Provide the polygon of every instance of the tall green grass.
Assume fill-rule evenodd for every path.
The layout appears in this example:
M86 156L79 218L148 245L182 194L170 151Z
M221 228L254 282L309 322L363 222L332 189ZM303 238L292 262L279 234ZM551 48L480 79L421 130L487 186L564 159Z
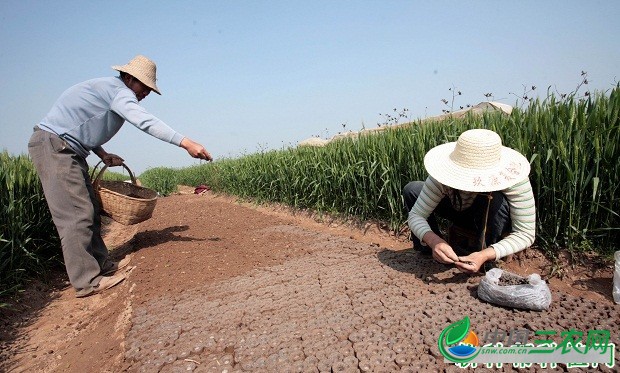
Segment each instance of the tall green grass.
M142 183L164 195L174 192L179 184L191 185L208 184L213 190L261 202L277 202L292 206L367 220L384 221L392 230L399 230L407 220L400 191L410 180L424 180L427 176L422 159L429 149L444 142L455 141L460 133L471 128L486 128L499 132L505 145L521 151L532 163L531 179L537 204L537 244L552 255L559 249L567 249L576 254L592 250L606 256L619 249L620 207L620 85L608 92L594 94L583 99L572 96L559 99L552 95L543 100L534 100L524 109L515 109L510 116L495 113L440 121L415 122L405 126L389 127L379 133L365 134L332 142L324 147L301 147L259 152L234 159L224 159L208 164L181 169L157 168L148 170L139 176ZM60 258L60 245L34 168L27 156L12 157L5 152L0 155L0 296L16 290L28 276L38 276ZM129 176L107 170L103 178L118 180Z
M21 284L30 276L35 275L43 277L50 266L59 262L61 252L59 248L59 239L51 218L36 171L29 158L25 156L12 157L5 151L0 154L0 296L6 295L18 290Z
M219 161L203 167L204 179L213 189L247 198L284 203L299 208L307 208L359 217L363 219L377 219L391 221L393 226L400 224L403 211L403 206L400 194L403 186L409 180L423 177L424 171L421 163L426 150L440 142L451 139L452 130L438 126L415 126L404 128L389 128L382 134L362 135L356 138L345 138L322 147L304 147L258 153L236 159ZM459 127L466 128L461 123Z
M609 92L594 94L583 99L571 96L558 100L553 94L542 100L534 100L524 109L515 109L510 116L494 113L436 122L418 122L405 126L390 128L375 134L364 134L331 142L326 147L302 147L257 153L234 159L226 159L178 173L178 183L209 184L214 190L256 200L284 203L299 208L306 208L365 219L375 219L387 222L392 230L398 230L406 220L401 193L403 186L410 180L424 180L427 175L423 166L423 156L434 145L456 140L459 134L470 128L486 128L499 132L505 145L521 151L532 163L531 179L537 203L537 231L538 245L552 254L562 247L575 253L593 250L606 256L618 248L620 225L619 213L620 197L618 190L620 183L620 130L619 125L620 89L616 87Z
M511 118L511 124L503 130L505 136L512 139L516 145L526 150L532 159L532 181L538 204L538 237L544 246L554 249L565 248L575 251L592 250L608 254L618 248L620 225L619 211L620 201L620 166L618 162L620 155L620 90L616 87L608 97L600 93L585 99L578 100L572 97L560 101L551 95L545 101L534 101L524 113L517 112Z
M454 141L461 131L482 125L483 118L471 117L469 121L439 122L393 128L389 127L380 134L362 134L353 138L344 138L333 142L324 147L303 147L269 151L248 155L240 158L222 160L196 169L201 175L200 183L206 183L215 190L263 202L267 201L287 204L297 208L304 208L366 219L376 219L388 222L394 230L403 223L404 210L401 195L402 188L409 181L427 177L422 162L427 150L436 145L448 141ZM179 175L181 183L188 179Z
M166 196L176 191L179 183L178 170L162 167L156 167L148 170L141 174L139 178L142 184L156 191L162 196Z

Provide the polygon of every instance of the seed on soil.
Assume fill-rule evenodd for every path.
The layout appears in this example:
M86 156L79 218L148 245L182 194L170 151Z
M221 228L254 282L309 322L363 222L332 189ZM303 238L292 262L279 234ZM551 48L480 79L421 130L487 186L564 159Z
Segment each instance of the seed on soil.
M204 348L204 346L200 345L196 345L192 348L192 352L195 354L201 354L203 352Z
M372 366L369 361L360 361L359 365L358 365L360 370L363 372L371 372L372 370Z
M170 364L174 363L177 359L177 357L171 354L170 355L166 355L163 359L163 360L165 364Z
M406 354L397 354L394 360L400 367L407 366L411 363L411 357Z

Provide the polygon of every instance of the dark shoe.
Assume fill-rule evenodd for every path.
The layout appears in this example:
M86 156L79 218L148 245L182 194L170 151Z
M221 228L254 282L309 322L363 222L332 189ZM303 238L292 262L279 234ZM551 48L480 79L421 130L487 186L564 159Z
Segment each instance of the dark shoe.
M100 293L111 288L115 286L127 278L127 273L120 273L113 276L103 276L97 285L82 289L76 291L76 297L79 298L87 297L96 294Z
M119 262L113 261L106 261L103 266L101 270L101 275L104 276L109 276L114 274L120 270L124 268L129 264L131 260L131 256L128 255L120 261Z

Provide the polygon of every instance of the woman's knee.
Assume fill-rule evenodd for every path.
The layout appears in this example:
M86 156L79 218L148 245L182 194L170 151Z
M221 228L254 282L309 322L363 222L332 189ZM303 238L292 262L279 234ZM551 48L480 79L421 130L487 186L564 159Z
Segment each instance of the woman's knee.
M421 192L422 189L424 185L424 181L412 181L408 183L407 183L403 189L403 195L407 196L408 195L412 195L416 197L417 198Z
M411 181L405 185L402 192L406 206L410 209L412 208L420 194L422 189L424 185L424 181Z

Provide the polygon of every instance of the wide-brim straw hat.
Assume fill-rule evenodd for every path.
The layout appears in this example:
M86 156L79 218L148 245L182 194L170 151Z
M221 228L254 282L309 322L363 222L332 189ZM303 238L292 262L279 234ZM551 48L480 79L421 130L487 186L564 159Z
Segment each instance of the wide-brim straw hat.
M424 159L425 168L431 176L441 183L455 189L472 192L487 192L503 190L524 180L529 176L530 165L527 159L517 151L502 145L501 139L497 133L486 129L472 129L462 133L456 142L451 142L437 146L428 151Z
M116 65L111 67L118 71L127 73L133 76L148 87L158 94L161 94L156 84L156 64L148 58L142 55L136 55L128 64L120 66Z

